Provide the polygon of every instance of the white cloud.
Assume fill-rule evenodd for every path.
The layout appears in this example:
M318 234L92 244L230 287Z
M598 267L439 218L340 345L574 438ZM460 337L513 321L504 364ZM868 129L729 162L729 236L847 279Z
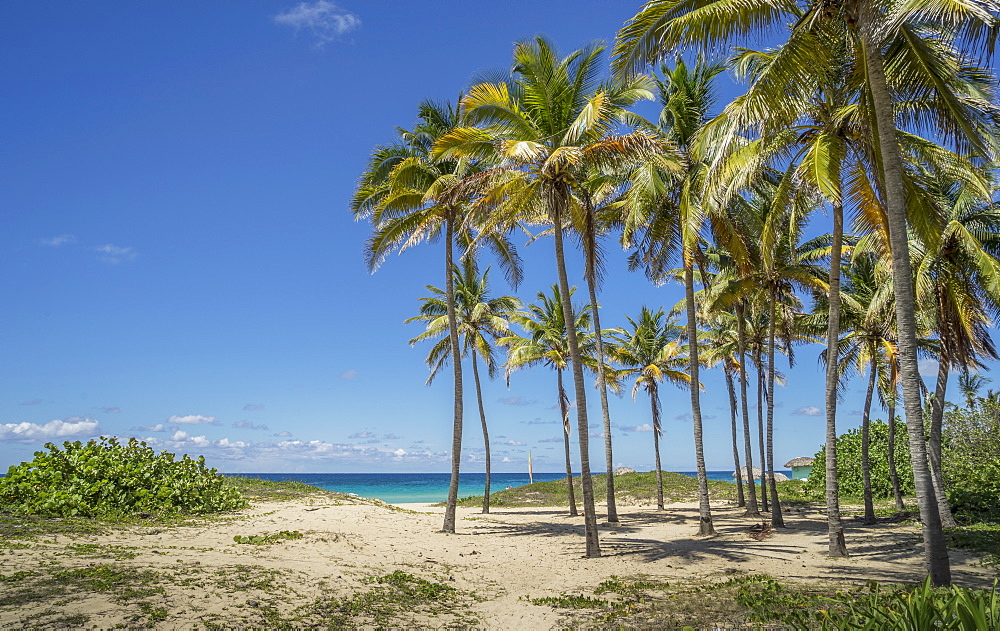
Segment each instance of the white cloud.
M98 253L101 261L112 264L117 264L126 261L133 261L137 256L137 252L131 247L121 247L110 244L94 247L94 251Z
M207 439L204 435L200 436L197 436L190 438L190 442L195 446L199 448L203 448L211 445L211 441Z
M621 431L632 432L652 432L653 428L651 424L646 423L646 424L635 426L623 426Z
M42 239L38 241L43 245L55 248L74 242L76 240L74 235L68 234L63 234L47 239Z
M34 406L42 404L44 402L40 399L33 399L31 400L22 402L18 405L25 406Z
M291 437L292 435L290 432L286 431L282 431L275 434L273 435L276 437Z
M335 40L339 37L361 26L361 19L356 15L345 10L328 0L316 0L312 2L303 2L273 17L275 23L292 27L297 31L306 29L315 37L317 47L321 48L327 43Z
M516 406L527 406L535 404L539 401L526 399L520 396L512 396L498 399L498 402L505 405Z
M503 463L508 463L512 462L509 457L504 457L502 460Z
M799 408L792 412L793 415L814 416L820 416L823 414L823 410L816 406L805 406Z
M936 377L939 369L939 361L932 359L923 359L918 362L918 371L921 376L926 377Z
M265 406L262 404L253 404L247 403L243 408L244 411L258 411L264 409Z
M502 444L504 444L512 446L522 446L526 444L524 443L519 441L513 440L509 440Z
M135 431L148 432L164 432L171 431L172 428L167 427L163 423L159 423L151 426L144 426L136 428L134 427Z
M362 432L358 432L348 436L348 438L353 439L367 439L376 438L376 434L372 432L368 431L364 431Z
M107 407L101 408L104 413L119 413L121 412L120 407L114 406L116 407Z
M31 442L50 439L92 435L99 431L99 422L93 419L82 417L71 417L64 420L52 420L42 425L28 422L0 424L0 441Z
M173 415L167 419L166 423L187 424L197 424L220 425L215 416L193 415L187 415L183 416Z
M203 455L209 460L260 464L265 462L275 467L293 467L312 462L323 463L316 466L327 468L336 466L361 464L373 466L386 466L392 463L406 462L439 470L451 460L447 452L433 452L415 447L410 450L386 448L363 444L337 444L319 440L270 440L258 442L228 438L212 440L204 436L191 436L187 431L174 429L173 434L166 437L146 437L142 439L152 448L165 450L179 454Z
M269 430L268 426L265 424L255 424L246 420L232 423L232 427L239 429L264 430Z
M350 370L345 371L339 375L339 378L343 380L353 380L359 375L358 371L353 369L348 369Z

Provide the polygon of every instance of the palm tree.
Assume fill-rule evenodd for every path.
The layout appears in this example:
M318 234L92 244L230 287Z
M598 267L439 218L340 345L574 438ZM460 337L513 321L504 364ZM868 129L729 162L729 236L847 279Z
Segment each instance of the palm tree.
M462 356L471 355L473 374L484 442L486 476L482 512L489 513L490 503L491 471L490 441L483 399L478 360L483 360L490 377L494 377L498 366L493 353L493 342L498 338L510 335L509 320L521 306L517 298L507 295L491 298L489 294L489 267L479 276L473 257L466 257L462 266L453 267L453 275L458 331L462 344ZM411 345L424 340L439 340L430 350L426 362L430 369L427 385L431 384L440 369L447 365L451 356L451 338L448 332L446 292L428 284L427 288L433 296L421 298L420 315L407 319L406 322L424 322L427 330L409 341Z
M732 444L737 488L737 506L746 507L747 503L743 486L743 472L750 472L749 466L745 471L741 471L738 441L738 426L737 419L739 415L734 376L742 371L743 367L737 359L739 343L735 315L728 313L710 314L706 322L706 351L703 356L705 363L710 366L721 363L726 382L730 405L731 429ZM755 485L751 483L749 487L754 495L753 504L756 506Z
M731 103L703 131L703 142L721 142L723 146L709 176L709 188L725 200L766 175L766 169L794 167L796 181L813 189L830 203L833 231L829 248L829 294L826 339L831 348L839 337L840 315L840 274L844 245L842 175L851 160L856 164L866 156L856 140L859 136L856 109L856 89L852 89L843 65L836 65L827 73L801 77L796 90L786 96L781 108L770 116L766 126L769 132L750 140L751 133L761 127L760 102L767 86L775 81L771 74L777 73L781 81L783 46L769 51L742 50L731 62L742 75L752 81L748 92ZM835 364L829 364L826 376L826 491L830 555L847 556L840 511L836 461L836 417L838 378Z
M891 371L888 362L895 360L894 331L891 322L892 297L886 269L879 270L877 257L870 255L855 256L845 273L848 282L845 291L843 326L845 332L836 346L836 357L830 357L824 352L823 357L828 364L833 363L842 375L852 370L863 376L866 366L869 372L865 401L862 410L862 443L861 462L863 483L864 523L868 525L876 523L871 487L869 450L870 432L870 414L873 398L879 375Z
M764 2L726 3L719 0L693 3L682 0L652 0L619 32L615 66L621 74L686 45L709 47L744 37L752 31L790 24L789 40L803 44L786 57L789 75L799 77L824 71L834 65L827 48L816 45L807 35L829 23L842 29L852 48L864 86L870 111L879 170L882 176L892 260L902 383L913 469L922 518L926 565L934 585L950 584L950 567L936 504L930 500L931 482L925 456L919 373L917 366L915 304L907 242L907 194L899 148L894 104L886 69L903 70L892 79L906 78L908 108L900 108L900 113L933 118L933 125L943 136L991 158L992 146L977 135L976 122L992 117L993 109L979 107L954 92L952 79L960 74L955 66L930 63L928 42L970 46L991 44L998 24L995 5L978 0L946 6L932 0L903 3L851 0L834 8L825 3L811 3L802 10L796 4L778 5ZM773 85L773 102L778 107L798 83L794 80Z
M565 262L563 230L570 217L574 187L593 164L616 163L623 157L647 156L663 150L663 145L647 134L636 132L619 137L611 134L615 124L630 117L623 108L651 95L643 78L599 85L597 78L602 46L587 47L560 58L550 43L541 37L515 45L511 80L503 83L484 83L472 87L462 103L469 125L452 131L438 142L434 154L446 158L461 156L491 160L498 165L478 185L487 190L489 216L478 225L484 230L504 229L527 216L537 218L541 206L553 231L558 281L567 327L577 411L587 557L601 556L590 469L586 388L576 334Z
M966 402L966 407L972 411L979 400L979 392L982 387L991 380L983 376L966 371L959 375L958 385L960 391Z
M716 308L721 309L745 297L759 292L767 305L766 320L767 324L766 345L767 382L763 389L766 394L767 416L767 455L765 465L771 499L771 524L778 527L784 526L774 478L773 445L774 391L776 373L775 365L777 334L780 329L783 338L790 341L792 337L791 331L796 328L795 315L800 306L795 290L826 291L827 285L820 280L819 269L805 258L799 246L799 240L811 200L788 183L791 174L787 174L769 191L762 188L758 196L750 199L749 212L744 217L745 225L759 235L754 258L757 265L750 273L740 274L730 279L726 287L720 289L716 299ZM786 344L786 350L790 352L790 345Z
M956 526L945 496L941 467L941 437L946 388L950 369L954 367L962 371L959 384L969 391L964 393L971 407L980 378L969 376L969 370L980 366L980 358L997 359L997 352L989 334L990 314L1000 314L1000 262L995 258L1000 252L1000 209L992 200L990 186L969 180L954 181L924 168L927 178L926 188L931 189L940 210L940 229L926 232L916 245L918 302L930 316L939 339L940 354L937 384L932 402L928 450L932 482L943 526Z
M553 284L550 294L538 292L538 303L528 305L526 312L512 316L511 320L527 332L527 338L513 334L497 339L497 345L508 347L508 358L505 364L508 383L512 372L529 366L543 365L555 370L557 377L557 402L563 426L564 448L570 515L577 515L570 454L570 437L571 429L569 413L570 401L563 384L563 374L573 360L569 340L570 335L578 337L576 345L591 368L597 368L591 356L594 349L594 335L587 332L591 323L591 310L589 305L580 308L574 307L572 329L564 318L563 302L559 286Z
M661 422L659 384L665 379L675 384L690 386L692 379L683 369L689 365L689 360L684 355L685 348L680 342L684 330L665 317L662 307L654 313L644 305L637 321L626 315L630 329L617 329L612 335L614 343L609 349L610 358L623 367L622 376L635 375L635 384L632 392L633 400L640 387L646 391L650 399L657 481L657 510L664 510L663 485L659 441L663 431Z
M451 478L442 531L455 532L457 497L460 467L463 423L463 384L453 278L454 246L460 235L465 237L462 220L468 209L469 197L455 194L462 179L476 173L480 167L472 160L432 159L431 150L435 142L456 127L461 121L458 111L450 104L440 104L427 101L420 103L417 126L412 130L398 129L398 139L393 145L375 147L352 199L351 207L357 220L369 219L375 231L364 249L370 270L376 270L392 250L402 251L421 242L444 236L445 296L454 381L453 427L451 457ZM492 235L485 243L492 245L510 271L508 276L516 282L519 277L516 264L516 251L503 235Z
M896 417L895 412L899 388L897 347L893 341L887 352L886 364L887 368L880 377L879 386L879 396L883 406L886 410L889 424L888 433L888 463L890 479L896 510L900 512L905 510L901 492L895 456L896 426Z
M700 58L691 68L679 58L672 65L663 64L660 69L663 77L656 80L661 108L659 131L683 155L686 168L678 174L657 179L649 178L646 186L633 186L628 199L629 213L623 241L636 249L632 265L644 267L647 275L656 282L666 277L668 265L679 246L683 270L689 355L689 374L693 382L699 382L699 354L694 283L694 268L701 255L699 239L704 216L717 210L703 205L701 194L705 169L704 156L696 153L693 144L695 131L707 120L714 101L712 80L722 69L721 65L703 63ZM698 388L690 388L691 406L699 489L699 533L706 536L715 534L710 507L707 475L705 466L700 393ZM722 232L723 224L715 222L717 240L724 242L729 233Z

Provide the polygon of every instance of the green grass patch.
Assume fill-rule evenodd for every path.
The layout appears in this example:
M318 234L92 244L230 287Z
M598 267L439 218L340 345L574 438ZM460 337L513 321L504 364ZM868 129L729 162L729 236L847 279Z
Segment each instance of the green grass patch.
M249 500L254 502L273 501L294 501L317 495L346 496L346 494L333 493L304 483L293 481L276 481L232 475L223 475L225 486L236 490Z
M568 487L565 479L535 483L491 493L491 507L568 506ZM621 502L656 503L657 485L655 472L623 474L615 477L616 497ZM673 472L663 472L665 502L697 500L698 483L696 478ZM709 480L709 491L713 499L736 500L736 485L730 482ZM458 500L458 506L476 507L482 505L482 496L470 496ZM605 474L592 475L595 488L605 488ZM580 478L575 476L574 485L577 502L582 501L582 490Z
M282 542L288 540L300 539L304 536L298 531L282 531L275 533L267 533L259 535L248 535L250 536L238 535L234 536L234 542L239 544L260 545L268 545Z
M103 564L56 572L47 580L53 584L64 585L75 590L113 593L113 598L119 602L145 597L162 592L162 587L158 585L162 576L157 572L150 570L142 570L130 567Z
M387 575L368 578L363 581L373 586L371 590L345 598L320 599L303 612L308 620L318 618L325 624L335 628L346 627L376 627L416 625L422 618L445 616L452 618L446 626L463 625L476 625L478 621L468 617L461 602L465 595L453 587L430 581L399 570Z
M927 582L914 586L883 586L871 581L862 587L845 590L827 585L783 583L765 574L751 574L716 582L692 581L670 584L642 577L630 578L611 577L593 590L594 596L581 594L529 599L531 603L563 610L565 626L592 625L594 620L609 626L644 628L742 628L775 627L797 629L914 629L947 628L974 630L996 628L1000 625L1000 595L994 590L973 590L956 587L932 589Z
M1000 522L990 521L960 526L947 530L950 546L958 548L967 549L982 557L983 565L994 568L1000 575Z

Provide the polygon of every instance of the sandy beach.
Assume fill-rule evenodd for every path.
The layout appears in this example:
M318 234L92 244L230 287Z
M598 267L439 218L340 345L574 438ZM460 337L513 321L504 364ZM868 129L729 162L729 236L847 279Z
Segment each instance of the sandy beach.
M815 510L791 510L784 515L788 527L758 541L748 530L759 523L742 518L742 509L723 503L713 506L717 537L697 537L697 504L677 503L660 512L649 506L620 506L621 524L601 526L602 558L583 559L583 519L556 508L496 509L489 515L460 507L457 534L440 533L442 508L419 504L393 506L319 495L302 500L258 504L230 517L172 527L138 526L97 535L50 535L0 550L0 578L26 572L24 580L0 580L0 621L3 627L46 626L54 608L64 616L86 616L86 626L105 628L117 625L162 627L269 626L268 619L292 618L313 603L306 621L317 621L315 602L346 600L371 588L374 579L397 572L456 589L459 598L448 611L401 611L398 625L472 625L493 629L549 629L565 624L565 611L529 602L530 598L589 592L608 577L643 577L672 582L720 581L735 576L764 573L780 579L848 585L873 580L892 583L912 582L922 579L921 539L917 525L885 523L870 527L848 522L849 559L833 560L826 557L825 517ZM36 596L44 581L35 584L36 598L16 605L18 590L47 576L89 576L103 572L125 572L148 590L124 599L120 589L63 591L47 598ZM992 582L992 575L963 552L952 551L955 584L982 587ZM267 545L235 543L234 537L271 534L286 531L303 535Z

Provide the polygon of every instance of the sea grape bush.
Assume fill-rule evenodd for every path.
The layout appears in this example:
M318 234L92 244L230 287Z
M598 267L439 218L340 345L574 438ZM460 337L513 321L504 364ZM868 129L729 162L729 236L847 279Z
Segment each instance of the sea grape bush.
M52 443L45 444L46 451L35 452L33 461L10 467L6 477L0 480L0 508L19 513L52 516L120 517L141 513L166 514L201 514L243 508L249 503L237 490L226 486L223 477L213 468L206 467L203 455L195 459L185 454L178 460L174 454L163 451L157 453L145 443L132 438L124 445L115 438L102 437L85 443L67 441L60 447Z
M948 499L953 511L965 517L1000 519L1000 507L997 502L1000 497L1000 404L987 401L982 401L971 409L954 409L946 413L944 423L943 472Z
M860 428L855 428L839 436L837 440L837 461L839 492L848 496L861 496L863 492L861 457L862 436ZM874 420L870 426L869 460L871 469L872 494L875 499L892 498L892 487L888 464L888 424L880 420ZM905 424L896 420L895 461L901 491L905 496L914 494L913 477L909 454L908 438ZM815 497L821 497L825 489L825 448L821 448L815 456L813 466L805 486L806 492Z

